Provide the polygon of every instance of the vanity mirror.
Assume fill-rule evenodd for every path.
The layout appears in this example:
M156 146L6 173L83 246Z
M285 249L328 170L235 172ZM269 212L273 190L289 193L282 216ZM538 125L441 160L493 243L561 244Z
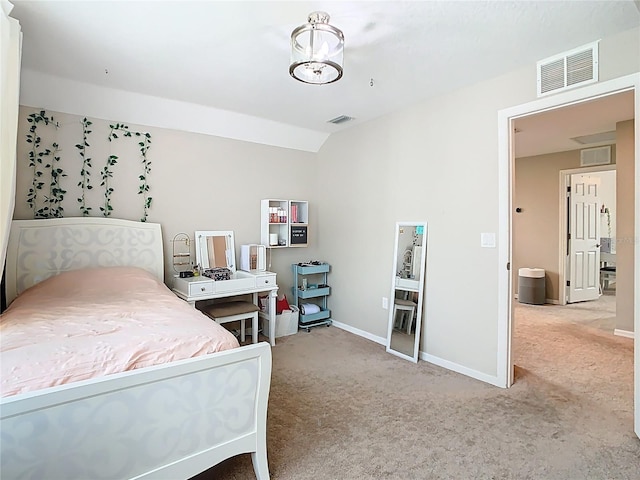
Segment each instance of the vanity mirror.
M395 229L395 239L391 290L389 306L389 320L386 351L398 356L414 362L418 360L422 315L426 257L427 227L427 222L397 222Z
M197 263L201 269L218 268L227 268L235 273L236 269L235 260L235 250L234 235L233 231L195 231L196 251L196 259Z

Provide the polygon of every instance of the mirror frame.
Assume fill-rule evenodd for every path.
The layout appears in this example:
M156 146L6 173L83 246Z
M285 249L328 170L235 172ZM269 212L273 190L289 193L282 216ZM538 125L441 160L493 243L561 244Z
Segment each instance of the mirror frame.
M389 299L389 304L388 327L386 349L387 352L410 361L417 363L419 355L419 349L421 337L421 328L423 312L423 306L426 266L426 248L428 239L427 232L427 221L421 222L396 222L395 229L394 254L391 281L391 293ZM405 227L421 227L423 228L423 235L421 248L420 269L420 277L418 283L418 300L416 310L416 319L414 347L412 356L391 348L391 339L395 322L394 313L394 301L397 288L396 281L398 270L398 262L399 254L398 249L400 228Z
M236 272L236 257L234 237L234 232L227 230L225 231L195 231L196 262L200 269L209 268L212 267L204 267L202 259L207 256L206 252L207 244L201 240L205 237L217 236L216 237L222 236L226 238L227 267L234 273ZM231 252L231 259L229 256L229 252ZM231 260L231 266L229 264Z

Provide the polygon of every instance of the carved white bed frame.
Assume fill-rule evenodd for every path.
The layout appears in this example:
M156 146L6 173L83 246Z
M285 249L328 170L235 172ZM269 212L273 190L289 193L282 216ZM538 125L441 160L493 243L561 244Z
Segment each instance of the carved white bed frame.
M269 479L266 448L266 416L271 373L271 352L268 342L255 344L213 354L3 398L0 402L0 478L63 478L67 479L114 478L158 479L189 478L234 455L251 453L255 473L258 479ZM63 271L94 266L140 266L154 273L163 281L163 254L160 224L87 217L77 218L14 221L10 235L6 266L7 301L11 302L21 291L42 280Z

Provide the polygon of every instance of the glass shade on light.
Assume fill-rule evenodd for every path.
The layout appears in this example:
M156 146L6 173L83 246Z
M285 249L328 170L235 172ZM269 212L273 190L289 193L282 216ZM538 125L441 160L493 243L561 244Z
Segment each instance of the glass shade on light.
M309 15L307 23L296 28L291 35L291 64L289 70L292 77L305 83L316 84L327 84L339 80L343 74L343 61L344 39L343 33L338 29L328 24L329 16L326 12L315 12Z

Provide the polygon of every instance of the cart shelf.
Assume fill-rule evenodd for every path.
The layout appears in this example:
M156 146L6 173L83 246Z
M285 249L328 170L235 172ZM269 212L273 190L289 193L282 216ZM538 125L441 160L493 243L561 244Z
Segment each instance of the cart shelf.
M331 318L331 311L328 307L327 302L327 298L330 294L330 288L327 284L327 277L331 266L327 263L315 263L311 264L292 264L294 279L292 290L293 298L293 302L299 309L302 303L312 303L320 307L320 311L315 313L304 315L300 310L299 321L299 327L309 331L311 327L323 325L329 326L332 322ZM313 280L315 283L308 282L309 279Z

